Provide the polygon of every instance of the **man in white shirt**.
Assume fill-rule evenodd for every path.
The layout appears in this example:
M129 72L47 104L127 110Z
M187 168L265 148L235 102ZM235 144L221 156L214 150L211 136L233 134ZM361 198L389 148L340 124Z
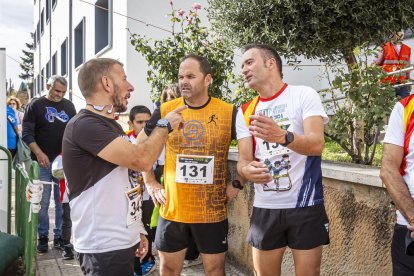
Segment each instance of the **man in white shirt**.
M324 206L321 166L321 155L324 143L324 125L329 121L317 92L310 87L289 85L283 82L281 60L278 54L271 46L259 44L246 45L242 60L242 71L250 88L258 92L259 96L242 106L238 113L236 123L239 152L238 171L240 175L254 183L255 187L254 205L248 237L248 242L252 246L254 267L257 275L280 275L282 258L287 246L291 248L295 262L296 275L319 275L322 252L322 246L329 243L329 223Z

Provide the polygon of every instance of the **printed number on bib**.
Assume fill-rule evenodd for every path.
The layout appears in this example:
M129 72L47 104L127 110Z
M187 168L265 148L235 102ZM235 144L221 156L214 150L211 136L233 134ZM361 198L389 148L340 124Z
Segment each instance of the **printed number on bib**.
M176 182L180 183L195 184L213 184L214 168L214 156L183 155L177 155L176 172Z
M132 189L127 192L125 192L128 202L127 224L128 226L140 220L141 218L141 210L142 196L141 189L139 186Z

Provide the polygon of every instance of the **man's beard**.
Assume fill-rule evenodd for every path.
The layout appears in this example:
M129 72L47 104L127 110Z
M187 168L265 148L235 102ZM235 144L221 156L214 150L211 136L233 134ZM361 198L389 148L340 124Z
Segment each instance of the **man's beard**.
M120 98L120 89L118 85L114 84L114 93L112 97L113 107L116 113L117 112L123 112L127 110L127 106L125 105L123 105L123 99Z

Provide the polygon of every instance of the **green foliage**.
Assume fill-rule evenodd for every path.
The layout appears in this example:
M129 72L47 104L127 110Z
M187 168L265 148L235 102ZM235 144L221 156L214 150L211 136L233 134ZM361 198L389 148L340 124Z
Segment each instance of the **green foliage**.
M347 153L344 149L335 142L328 139L325 143L322 155L322 159L325 160L329 161L342 162L351 163L352 159ZM377 147L372 164L374 166L380 167L381 165L381 160L383 149L383 147L380 143Z
M212 72L213 82L209 89L209 94L215 97L227 100L233 100L229 86L235 80L231 69L234 67L233 56L233 51L226 39L212 34L202 25L197 10L201 7L193 7L186 17L184 11L175 9L170 1L172 11L168 14L172 23L172 30L170 36L161 40L154 40L138 34L132 35L131 42L135 49L144 56L148 64L149 68L147 72L147 80L151 87L151 97L153 101L158 101L161 93L165 86L178 81L178 72L180 61L185 55L192 53L203 56L208 59L212 67Z
M19 58L21 58L21 62L20 66L23 72L19 74L19 78L24 79L22 80L30 81L33 79L34 73L33 75L34 61L34 57L33 59L34 51L34 35L35 34L31 33L31 37L32 39L31 43L26 43L27 50L22 50L23 54L24 55ZM28 85L32 85L31 81Z
M303 55L307 58L319 58L325 60L336 61L346 58L346 53L367 42L376 42L381 43L392 32L414 26L414 0L381 1L363 0L350 1L346 0L250 0L209 0L209 13L212 20L213 28L223 36L229 37L230 40L240 47L248 43L256 42L272 44L284 57L294 57L298 55Z
M381 67L368 64L368 57L373 55L372 50L366 48L358 52L358 62L354 68L347 72L336 67L336 77L330 84L335 89L330 89L321 95L325 103L326 109L335 114L331 119L325 132L326 135L341 146L349 155L355 163L368 164L372 164L374 157L381 129L382 131L395 102L395 95L394 88L379 81L385 74ZM358 130L361 132L359 137Z

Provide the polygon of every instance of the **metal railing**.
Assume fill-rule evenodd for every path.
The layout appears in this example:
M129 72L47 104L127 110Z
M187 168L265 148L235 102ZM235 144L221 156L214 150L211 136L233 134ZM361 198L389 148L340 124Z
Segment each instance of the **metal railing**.
M0 150L4 152L6 154L7 158L1 158L0 161L5 161L8 163L7 172L8 175L7 178L8 195L7 196L8 200L7 205L7 233L11 235L11 204L12 184L12 157L10 151L6 148L2 146L0 146Z
M38 213L31 213L31 203L27 201L26 194L26 187L31 181L39 179L39 167L37 161L32 161L30 167L29 174L21 164L17 164L15 169L16 169L15 181L16 185L15 196L15 224L16 234L24 239L25 246L23 260L25 267L25 275L36 275L36 264L35 266L36 254L37 231L38 223ZM29 217L31 218L29 222Z

